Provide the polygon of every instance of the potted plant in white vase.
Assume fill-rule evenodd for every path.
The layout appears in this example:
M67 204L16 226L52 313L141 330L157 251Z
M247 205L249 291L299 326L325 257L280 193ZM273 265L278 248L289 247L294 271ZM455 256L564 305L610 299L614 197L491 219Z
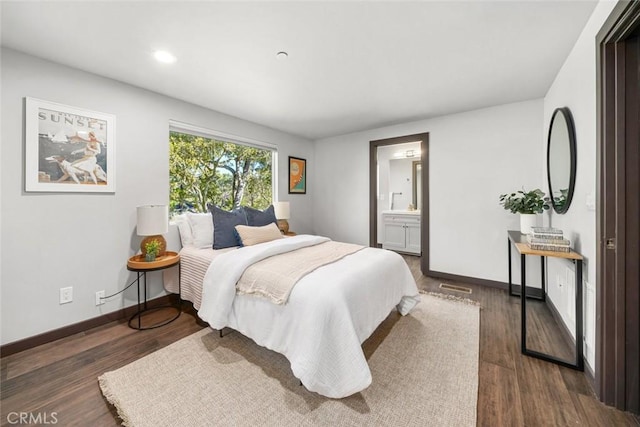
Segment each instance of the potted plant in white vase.
M537 215L543 213L543 211L549 209L549 198L545 197L545 193L538 189L527 191L523 189L509 194L501 194L499 200L501 205L512 213L516 213L520 214L520 229L521 233L526 234L531 232L531 227L537 226Z

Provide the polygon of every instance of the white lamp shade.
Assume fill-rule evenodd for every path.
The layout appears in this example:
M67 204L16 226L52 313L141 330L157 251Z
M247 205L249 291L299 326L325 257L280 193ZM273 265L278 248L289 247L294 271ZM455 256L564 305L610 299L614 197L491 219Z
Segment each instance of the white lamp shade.
M164 234L168 232L168 206L164 205L148 205L137 207L137 234L140 236L151 236Z
M274 205L274 210L276 218L277 219L289 219L290 217L290 206L289 202L275 202Z

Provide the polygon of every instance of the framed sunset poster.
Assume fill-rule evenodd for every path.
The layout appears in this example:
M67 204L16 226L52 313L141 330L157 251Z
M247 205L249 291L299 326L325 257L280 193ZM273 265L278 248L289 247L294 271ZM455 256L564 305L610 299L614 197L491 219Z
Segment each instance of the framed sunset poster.
M109 114L32 98L25 97L25 192L115 192L115 116Z
M289 156L289 194L306 194L306 177L307 173L306 168L306 160L301 158L293 157Z

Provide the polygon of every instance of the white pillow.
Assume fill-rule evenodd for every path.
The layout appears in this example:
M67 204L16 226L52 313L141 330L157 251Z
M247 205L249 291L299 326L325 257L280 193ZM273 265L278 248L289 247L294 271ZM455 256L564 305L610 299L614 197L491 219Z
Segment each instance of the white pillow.
M214 232L212 216L210 212L204 213L194 213L188 212L187 217L193 238L193 246L203 249L206 248L212 248L213 244L213 232Z
M190 224L187 218L186 214L181 214L172 218L172 221L178 228L181 244L184 247L193 245L193 236Z
M252 226L236 225L235 228L241 240L243 246L251 246L260 243L268 242L274 240L284 238L284 237L274 222L264 226Z

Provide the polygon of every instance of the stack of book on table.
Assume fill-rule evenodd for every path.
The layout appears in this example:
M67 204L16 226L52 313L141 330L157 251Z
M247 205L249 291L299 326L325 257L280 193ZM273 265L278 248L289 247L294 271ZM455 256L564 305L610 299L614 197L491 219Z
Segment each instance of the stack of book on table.
M532 227L532 232L527 235L527 239L528 245L531 249L547 251L566 252L570 252L571 250L569 240L564 238L562 230L553 228L539 227Z

